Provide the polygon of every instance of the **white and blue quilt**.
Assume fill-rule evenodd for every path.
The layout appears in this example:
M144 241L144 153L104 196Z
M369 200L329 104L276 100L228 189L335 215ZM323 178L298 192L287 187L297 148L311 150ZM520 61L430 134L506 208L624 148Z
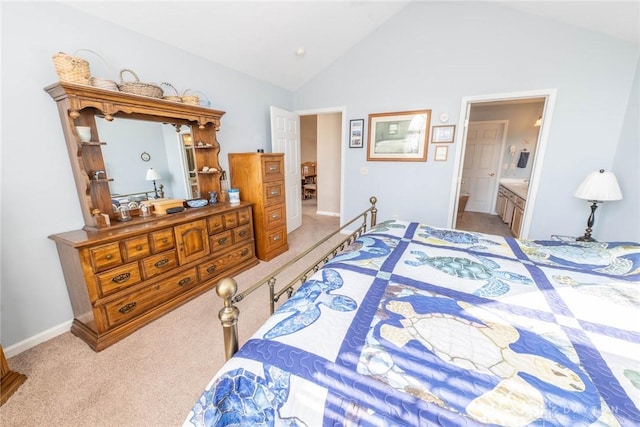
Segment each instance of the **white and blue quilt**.
M454 425L621 426L640 425L640 243L592 243L557 241L530 241L431 227L417 223L389 221L375 227L311 277L216 374L185 420L185 426L395 426Z

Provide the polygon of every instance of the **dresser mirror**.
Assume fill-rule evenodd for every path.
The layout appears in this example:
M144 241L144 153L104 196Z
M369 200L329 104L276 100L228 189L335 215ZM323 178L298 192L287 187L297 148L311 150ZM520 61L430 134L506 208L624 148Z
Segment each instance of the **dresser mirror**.
M152 167L160 178L156 180L156 186L162 186L161 195L167 198L189 199L198 197L197 183L189 179L189 175L193 175L194 163L192 146L185 146L185 141L190 143L192 131L190 126L181 126L178 133L175 126L161 123L126 119L117 119L110 122L97 117L96 126L101 139L108 143L102 147L106 175L113 180L109 182L110 194L115 199L129 198L133 200L145 197L155 198L154 183L146 179L148 170Z

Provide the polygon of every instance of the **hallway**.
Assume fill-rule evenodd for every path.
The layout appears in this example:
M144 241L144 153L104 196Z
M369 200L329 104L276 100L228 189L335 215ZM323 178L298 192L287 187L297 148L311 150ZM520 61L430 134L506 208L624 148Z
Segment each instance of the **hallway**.
M501 219L497 215L475 212L465 211L458 219L456 225L456 229L461 230L478 232L508 237L514 237L507 224L503 223Z

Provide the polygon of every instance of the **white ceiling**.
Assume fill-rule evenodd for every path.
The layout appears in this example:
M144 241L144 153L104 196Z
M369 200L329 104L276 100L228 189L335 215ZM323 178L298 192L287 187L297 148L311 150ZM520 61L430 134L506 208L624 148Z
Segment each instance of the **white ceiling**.
M289 90L296 90L413 1L421 0L373 1L322 0L308 1L232 0L202 1L62 1L67 4L88 13L262 80ZM640 1L518 1L496 2L505 6L603 33L640 44ZM295 56L297 48L305 48L305 56Z

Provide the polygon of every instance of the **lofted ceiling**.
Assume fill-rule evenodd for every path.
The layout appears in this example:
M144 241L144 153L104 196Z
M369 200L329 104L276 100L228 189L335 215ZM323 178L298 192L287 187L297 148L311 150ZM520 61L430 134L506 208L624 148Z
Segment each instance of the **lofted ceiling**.
M303 1L238 0L211 1L62 1L68 5L128 29L155 39L288 90L296 90L403 9L412 1L422 0L368 1L327 0ZM513 1L495 3L528 13L538 15L640 44L640 2L634 1ZM304 49L304 55L295 55L298 49Z

